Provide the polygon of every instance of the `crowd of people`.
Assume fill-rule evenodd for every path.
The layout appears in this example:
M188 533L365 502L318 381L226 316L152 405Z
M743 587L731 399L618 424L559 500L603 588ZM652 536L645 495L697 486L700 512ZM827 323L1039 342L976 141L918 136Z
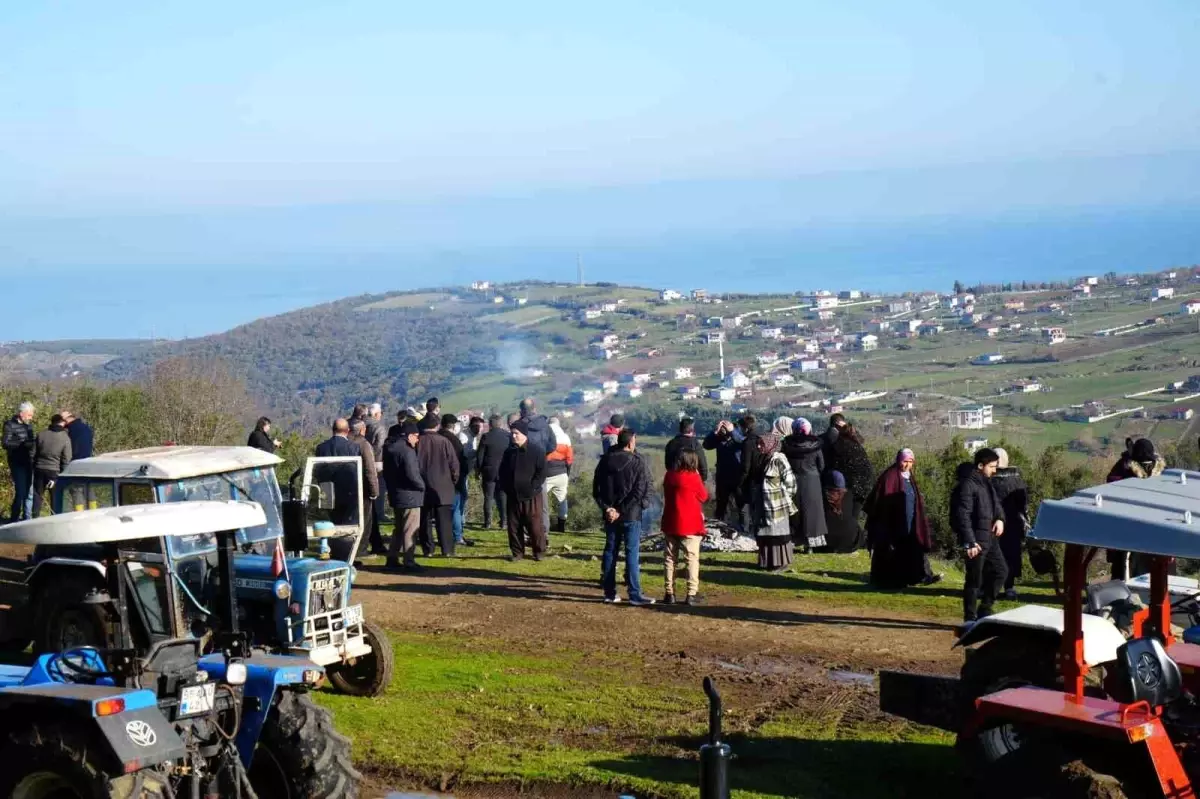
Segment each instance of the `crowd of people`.
M35 406L29 402L22 402L12 417L3 423L2 445L6 455L13 487L13 498L8 516L10 522L39 517L47 494L63 469L73 460L92 456L94 435L91 426L69 410L61 410L52 415L46 427L35 432Z

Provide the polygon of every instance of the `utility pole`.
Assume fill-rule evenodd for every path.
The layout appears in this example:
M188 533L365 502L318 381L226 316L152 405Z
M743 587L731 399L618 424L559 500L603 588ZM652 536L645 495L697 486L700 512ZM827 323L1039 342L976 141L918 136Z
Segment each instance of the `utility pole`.
M584 287L584 269L581 254L577 253L577 267L578 283L580 287Z

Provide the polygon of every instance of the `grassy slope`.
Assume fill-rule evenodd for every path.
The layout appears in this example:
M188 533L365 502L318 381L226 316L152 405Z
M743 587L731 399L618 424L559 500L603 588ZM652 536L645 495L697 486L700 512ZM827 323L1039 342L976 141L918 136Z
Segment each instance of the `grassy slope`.
M397 671L390 691L381 699L367 702L324 693L320 699L335 710L339 726L355 739L356 757L371 763L391 781L436 785L446 783L547 783L632 790L640 796L694 797L696 748L705 730L704 698L696 685L674 681L670 672L646 669L640 659L623 654L617 642L601 642L597 651L517 652L500 641L447 633L398 632L393 634ZM783 708L752 735L732 739L739 758L733 777L739 799L865 795L905 797L921 782L942 779L956 771L950 736L897 721L863 723L835 708L814 713ZM744 597L754 604L792 600L798 596L833 608L882 607L947 621L956 619L961 572L949 564L937 564L946 577L941 587L880 594L865 586L866 553L852 555L796 557L796 574L770 575L745 569L755 556L705 554L704 591L718 605L723 597ZM475 562L478 568L521 575L595 579L598 563L574 557L513 564L493 559ZM598 535L555 536L556 545L566 544L578 555L597 555ZM473 555L499 555L506 544L498 533L479 533ZM661 557L651 554L643 562L643 582L655 590L661 585ZM454 561L455 569L473 569L472 558ZM613 612L657 612L622 608Z

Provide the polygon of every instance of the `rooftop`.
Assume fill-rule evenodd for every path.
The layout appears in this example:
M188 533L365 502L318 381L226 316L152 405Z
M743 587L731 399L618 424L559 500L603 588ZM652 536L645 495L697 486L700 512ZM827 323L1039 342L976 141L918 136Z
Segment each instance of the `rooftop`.
M256 502L226 501L198 501L117 507L58 514L10 524L0 528L0 543L33 545L46 544L74 545L126 541L167 536L199 535L259 526L266 523L265 513Z
M108 478L143 477L151 479L172 480L251 468L268 468L284 462L281 458L251 447L207 446L164 446L109 453L71 462L62 472L63 476Z

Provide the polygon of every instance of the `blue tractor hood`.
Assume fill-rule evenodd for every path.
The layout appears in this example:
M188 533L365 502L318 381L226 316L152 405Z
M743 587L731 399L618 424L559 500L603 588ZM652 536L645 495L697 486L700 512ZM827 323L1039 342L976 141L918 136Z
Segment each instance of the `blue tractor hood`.
M284 579L284 574L277 578L273 573L271 556L261 555L238 555L235 559L235 584L240 596L260 593L273 595L273 588L278 579ZM288 559L286 563L286 576L295 588L306 584L309 575L334 569L350 569L346 562L305 557L296 559Z

